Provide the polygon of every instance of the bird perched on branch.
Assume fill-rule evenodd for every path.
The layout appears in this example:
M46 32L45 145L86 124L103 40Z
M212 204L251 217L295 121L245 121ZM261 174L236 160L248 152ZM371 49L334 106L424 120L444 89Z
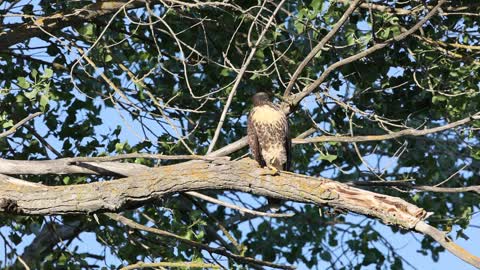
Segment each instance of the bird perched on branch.
M280 170L286 171L290 170L291 160L291 140L289 136L289 127L287 117L280 107L271 102L267 93L263 92L258 92L253 97L253 108L248 117L248 142L254 158L261 167L267 167L272 170L273 174L278 174ZM269 203L272 209L279 208L281 200L269 198Z

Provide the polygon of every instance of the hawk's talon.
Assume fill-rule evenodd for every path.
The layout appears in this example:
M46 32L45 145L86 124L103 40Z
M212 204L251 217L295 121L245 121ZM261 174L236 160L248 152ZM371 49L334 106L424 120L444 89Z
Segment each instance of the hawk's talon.
M267 165L268 171L268 172L263 171L259 174L262 175L270 175L274 176L276 175L280 175L280 171L276 168L270 165Z

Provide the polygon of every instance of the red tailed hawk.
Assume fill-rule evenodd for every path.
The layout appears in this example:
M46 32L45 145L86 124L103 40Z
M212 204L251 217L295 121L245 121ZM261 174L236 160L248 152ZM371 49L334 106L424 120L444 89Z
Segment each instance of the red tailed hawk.
M291 162L291 141L289 137L289 127L287 117L279 107L271 102L268 95L264 92L259 92L253 96L253 108L248 117L248 142L254 158L262 168L266 166L276 173L280 170L289 171ZM269 199L269 204L279 204L280 200L275 200Z

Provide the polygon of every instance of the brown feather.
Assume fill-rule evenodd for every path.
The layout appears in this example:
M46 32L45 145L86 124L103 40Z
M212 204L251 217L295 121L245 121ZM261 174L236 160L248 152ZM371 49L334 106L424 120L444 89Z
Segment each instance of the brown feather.
M291 142L289 136L289 130L288 121L284 112L270 101L259 106L255 106L248 116L248 133L249 145L254 158L262 167L268 164L271 165L279 170L289 170L291 162Z
M252 117L250 112L247 122L248 124L247 132L248 138L248 143L254 159L258 162L261 167L267 166L261 155L261 150L260 146L253 121Z

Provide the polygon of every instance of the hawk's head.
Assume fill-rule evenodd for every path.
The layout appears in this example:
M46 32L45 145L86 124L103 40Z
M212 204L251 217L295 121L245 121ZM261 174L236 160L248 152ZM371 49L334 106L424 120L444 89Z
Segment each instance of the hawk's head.
M268 94L264 92L257 92L253 97L253 105L256 106L261 106L270 103L270 98Z

